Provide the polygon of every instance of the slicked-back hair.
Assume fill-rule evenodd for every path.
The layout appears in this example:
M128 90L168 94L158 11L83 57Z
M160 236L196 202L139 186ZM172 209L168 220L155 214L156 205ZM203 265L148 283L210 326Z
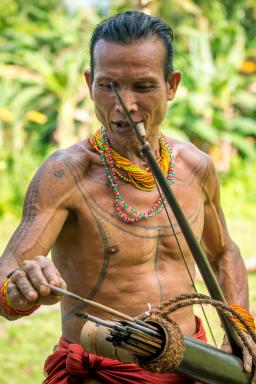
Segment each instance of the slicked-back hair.
M120 44L128 44L142 40L154 36L158 37L163 42L166 49L166 58L164 68L164 76L167 81L168 76L173 70L173 57L174 53L172 41L173 39L173 32L170 26L169 26L159 18L150 16L142 12L136 11L126 11L113 16L101 22L95 29L92 35L90 43L90 67L92 80L94 77L94 50L97 42L102 39L108 42L112 42Z

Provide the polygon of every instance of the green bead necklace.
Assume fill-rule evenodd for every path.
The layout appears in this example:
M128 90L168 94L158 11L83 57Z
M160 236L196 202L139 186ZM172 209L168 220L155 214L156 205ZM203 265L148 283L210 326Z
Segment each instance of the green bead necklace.
M110 146L107 136L106 130L102 127L101 134L101 144L98 148L104 169L114 198L114 203L115 211L119 218L123 221L127 223L134 223L140 221L140 220L154 217L155 215L159 215L162 209L166 204L166 198L161 195L153 205L147 210L141 212L135 208L131 207L124 199L120 193L118 188L115 163L112 158ZM170 186L174 184L174 178L175 174L174 169L174 163L171 148L166 139L164 135L161 132L159 139L165 146L170 156L170 159L167 177Z

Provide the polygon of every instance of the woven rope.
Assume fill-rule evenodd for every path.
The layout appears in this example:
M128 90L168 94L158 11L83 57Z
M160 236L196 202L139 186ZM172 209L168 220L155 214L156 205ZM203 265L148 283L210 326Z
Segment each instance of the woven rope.
M168 371L172 371L179 366L182 360L185 349L184 344L184 338L182 333L179 327L176 322L171 319L166 320L159 314L154 313L149 316L145 317L144 321L148 322L154 325L156 324L162 326L165 332L166 340L164 349L158 357L152 360L148 361L139 359L135 355L135 360L140 367L146 370L153 372L163 373Z
M256 356L243 330L244 329L251 337L255 344L256 342L256 334L240 313L233 308L222 302L212 299L205 295L197 293L193 293L191 294L184 294L168 300L160 304L158 307L139 316L138 319L145 321L156 319L155 321L160 323L164 328L167 335L166 342L168 346L166 351L164 350L159 357L154 360L153 363L143 362L144 363L138 362L139 365L148 370L156 372L164 372L172 370L178 367L181 362L184 351L180 345L181 342L179 334L177 332L177 340L174 329L172 328L179 327L174 321L170 319L169 315L179 309L196 304L210 304L223 314L232 327L234 328L240 339L242 344L246 347L253 360L254 364L256 364ZM172 346L169 350L170 339L173 344L177 344L177 350ZM170 324L168 327L164 321L164 320ZM184 341L182 336L183 347L184 349ZM172 353L175 356L173 361ZM242 330L239 322L243 326ZM165 354L167 355L165 360ZM168 365L168 359L170 360Z

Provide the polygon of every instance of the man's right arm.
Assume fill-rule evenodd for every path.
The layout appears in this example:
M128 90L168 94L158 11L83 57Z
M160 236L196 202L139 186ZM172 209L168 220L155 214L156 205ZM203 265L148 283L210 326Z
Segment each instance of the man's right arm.
M17 311L25 311L30 309L38 303L47 304L51 304L57 302L60 298L50 293L52 292L43 283L49 283L65 289L65 283L52 262L45 257L57 238L68 215L67 202L71 186L60 158L57 156L53 156L45 162L32 179L26 195L21 222L11 238L0 260L0 286L6 279L8 274L14 271L11 276L7 289L8 304ZM5 313L4 309L0 306L1 315L11 320L16 319ZM62 179L53 175L57 172L63 176Z

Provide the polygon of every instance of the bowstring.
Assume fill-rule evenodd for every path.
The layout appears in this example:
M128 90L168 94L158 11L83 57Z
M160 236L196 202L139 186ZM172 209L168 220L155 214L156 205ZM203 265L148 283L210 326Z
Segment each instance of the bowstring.
M196 286L189 267L185 256L180 243L174 227L168 211L161 192L157 181L153 173L152 173L155 180L155 181L159 195L161 199L169 222L175 238L177 244L184 263L186 269L190 279L195 292L198 293ZM208 328L212 339L214 343L215 347L217 347L217 343L215 338L207 316L204 308L202 304L200 304L201 309L206 322Z

